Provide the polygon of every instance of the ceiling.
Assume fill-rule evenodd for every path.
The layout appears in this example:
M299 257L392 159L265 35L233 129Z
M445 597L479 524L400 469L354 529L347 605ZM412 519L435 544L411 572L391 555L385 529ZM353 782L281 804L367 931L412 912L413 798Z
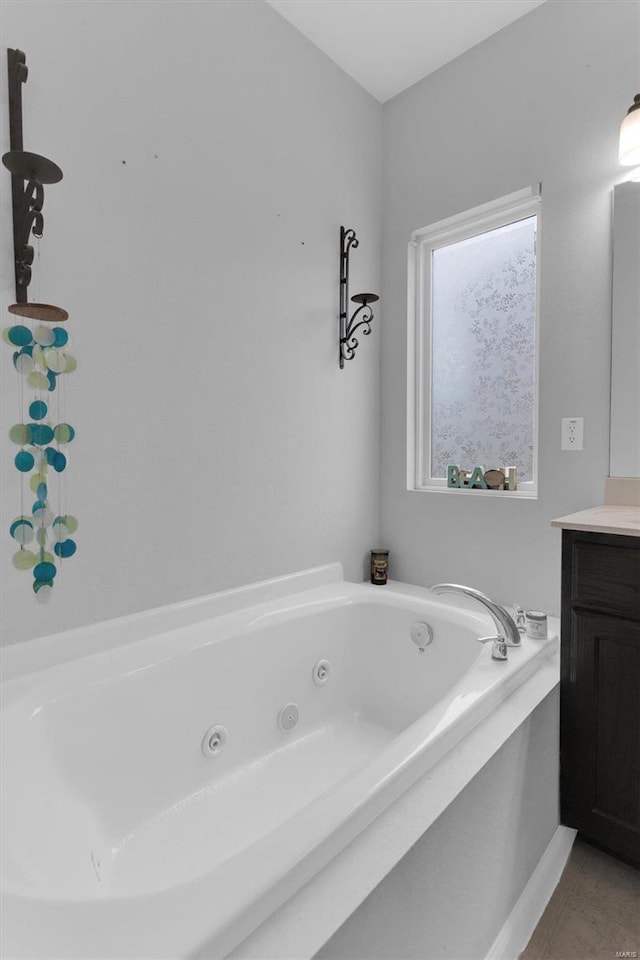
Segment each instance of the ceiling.
M545 0L267 0L273 8L292 24L380 102L384 102L541 4Z

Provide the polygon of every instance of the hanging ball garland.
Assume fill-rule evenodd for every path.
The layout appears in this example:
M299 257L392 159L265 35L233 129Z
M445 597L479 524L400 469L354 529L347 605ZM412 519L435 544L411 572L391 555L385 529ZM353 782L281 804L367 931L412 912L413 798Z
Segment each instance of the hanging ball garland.
M10 535L21 547L11 558L16 569L33 571L33 591L39 601L46 599L51 593L58 570L57 561L71 557L76 553L77 545L72 536L78 528L77 518L65 513L55 517L49 506L50 490L46 475L50 466L56 474L62 474L67 467L67 458L58 447L71 443L76 435L71 424L51 422L52 404L40 395L28 401L29 422L14 424L9 431L9 439L21 448L13 460L20 476L30 473L29 486L36 496L30 517L18 516L9 528ZM65 351L70 338L63 326L51 326L51 321L67 320L67 312L46 305L25 303L12 305L9 312L41 322L33 328L21 323L6 327L2 332L2 339L13 348L13 365L30 390L50 396L56 389L58 377L73 372L77 365L75 357ZM38 549L30 550L25 547L35 539ZM50 537L53 541L53 553L46 549ZM42 311L45 306L47 311L46 317Z

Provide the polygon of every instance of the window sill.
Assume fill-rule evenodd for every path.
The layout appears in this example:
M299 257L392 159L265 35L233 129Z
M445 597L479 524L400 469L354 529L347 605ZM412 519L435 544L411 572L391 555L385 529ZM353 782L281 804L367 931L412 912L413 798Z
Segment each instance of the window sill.
M538 494L537 489L533 488L520 488L514 491L473 489L463 488L451 488L444 485L434 484L420 487L409 487L408 492L425 493L438 493L451 495L468 497L479 496L488 499L496 498L505 500L516 499L538 500Z

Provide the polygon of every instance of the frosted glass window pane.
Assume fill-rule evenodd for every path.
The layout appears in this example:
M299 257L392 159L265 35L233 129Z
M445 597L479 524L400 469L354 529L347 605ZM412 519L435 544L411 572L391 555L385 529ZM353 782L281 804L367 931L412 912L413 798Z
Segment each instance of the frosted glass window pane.
M432 251L431 404L431 477L443 478L450 463L469 469L481 464L486 468L516 465L520 482L533 480L536 271L535 252L536 220L534 216Z

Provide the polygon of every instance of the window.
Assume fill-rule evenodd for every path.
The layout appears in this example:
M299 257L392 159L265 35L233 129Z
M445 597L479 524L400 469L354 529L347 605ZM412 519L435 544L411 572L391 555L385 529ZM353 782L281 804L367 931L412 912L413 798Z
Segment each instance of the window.
M536 496L537 486L537 400L540 188L527 189L414 232L409 245L408 416L408 488L412 490L447 490L447 467L453 464L463 469L517 467L518 491L480 492L489 496Z

